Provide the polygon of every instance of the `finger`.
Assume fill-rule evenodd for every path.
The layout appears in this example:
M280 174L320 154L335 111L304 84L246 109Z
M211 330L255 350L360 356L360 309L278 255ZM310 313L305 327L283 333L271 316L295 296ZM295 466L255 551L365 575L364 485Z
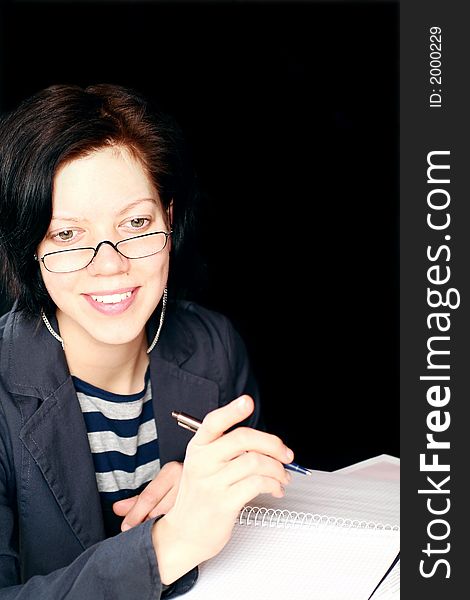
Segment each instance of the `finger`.
M246 452L250 451L269 456L284 464L290 463L294 457L293 453L283 442L279 437L247 427L239 427L211 443L210 452L217 456L222 460L229 461Z
M277 480L282 485L287 485L291 480L291 476L280 462L268 456L254 452L246 452L228 463L220 474L221 480L227 487L254 475L259 475Z
M144 521L155 507L165 498L169 491L173 489L178 490L182 468L182 464L175 461L171 461L163 466L157 475L147 486L137 498L137 500L126 514L121 526L121 530L126 530Z
M166 486L160 485L160 479L155 479L142 491L137 500L131 509L126 515L121 525L121 529L124 531L141 523L146 519L149 514L167 493L169 489L167 485Z
M260 475L254 475L234 484L230 488L230 497L229 501L234 510L239 510L257 496L263 493L268 493L277 498L282 498L285 494L285 490L278 480Z
M254 406L253 399L247 395L243 395L224 406L214 410L207 414L198 430L189 444L203 445L208 444L222 436L226 430L247 418L253 412Z
M116 515L125 517L135 504L138 498L138 495L132 497L118 501L113 504L113 510Z
M178 492L177 488L172 488L168 493L149 514L149 518L156 517L160 515L165 514L174 506Z

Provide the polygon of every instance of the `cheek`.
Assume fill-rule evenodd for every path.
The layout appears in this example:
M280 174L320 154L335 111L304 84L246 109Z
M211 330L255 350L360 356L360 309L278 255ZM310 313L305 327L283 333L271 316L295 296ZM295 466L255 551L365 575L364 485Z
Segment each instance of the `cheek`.
M40 273L44 284L50 296L53 297L54 293L54 278L51 277L52 274L47 271L41 264L40 269Z
M167 253L163 256L156 255L153 260L150 261L148 265L146 265L147 275L147 279L148 283L159 286L161 285L165 286L168 278L169 266L169 253Z
M41 273L44 284L50 296L55 304L59 306L62 298L72 289L74 277L71 277L72 274L55 274L48 272L45 268L41 267Z

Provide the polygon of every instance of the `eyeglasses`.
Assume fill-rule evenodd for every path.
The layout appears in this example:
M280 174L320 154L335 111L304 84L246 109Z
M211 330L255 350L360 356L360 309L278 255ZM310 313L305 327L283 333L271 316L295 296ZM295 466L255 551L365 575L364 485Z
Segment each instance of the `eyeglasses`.
M104 240L95 247L88 247L74 248L56 251L44 254L40 259L44 266L49 272L56 273L67 273L77 271L85 268L93 261L102 245L107 244L113 247L116 252L129 259L138 259L148 257L156 254L162 251L166 246L168 239L172 232L159 231L136 236L114 243L108 240ZM34 259L39 260L36 255Z

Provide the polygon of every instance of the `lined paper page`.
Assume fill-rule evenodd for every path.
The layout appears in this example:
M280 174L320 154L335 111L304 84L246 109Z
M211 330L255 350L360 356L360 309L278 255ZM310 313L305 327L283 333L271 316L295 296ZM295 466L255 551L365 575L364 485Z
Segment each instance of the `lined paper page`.
M399 532L374 532L366 530L310 529L284 529L269 527L236 525L233 537L219 555L201 565L199 579L194 587L184 596L190 600L204 599L243 600L255 600L268 598L272 600L300 599L319 600L367 600L399 552Z
M382 454L340 469L336 470L335 473L352 475L354 476L358 475L362 477L373 478L381 480L400 480L400 459L390 455Z
M266 494L258 496L248 504L255 506L264 506L268 508L285 509L300 512L306 512L324 514L332 517L363 520L398 526L400 522L399 511L399 498L400 490L398 481L380 481L355 476L341 475L334 473L312 471L312 475L308 476L292 473L292 482L287 486L284 498L278 499Z
M399 560L390 573L384 581L372 596L371 600L398 600L400 597L400 562Z
M232 538L219 555L201 565L199 579L194 588L184 596L190 600L204 599L243 600L302 598L313 600L367 600L400 551L400 531L331 527L273 527L258 525L244 525L237 522ZM345 518L399 525L399 488L397 482L380 482L315 471L311 477L294 474L284 498L278 499L263 494L249 504L273 509L315 513L340 518Z

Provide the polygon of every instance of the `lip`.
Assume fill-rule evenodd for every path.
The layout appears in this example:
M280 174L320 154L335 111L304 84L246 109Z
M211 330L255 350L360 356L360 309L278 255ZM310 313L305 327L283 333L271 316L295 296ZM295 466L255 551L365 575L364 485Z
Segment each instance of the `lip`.
M111 316L122 314L132 305L136 298L139 288L140 287L133 287L131 288L124 288L95 292L90 292L82 295L91 307L99 313ZM128 293L126 292L131 292L130 297L116 303L104 303L93 300L92 296L104 296Z
M84 295L93 296L91 295L98 296L104 296L108 295L121 294L129 292L133 292L137 290L139 288L137 287L125 287L127 288L122 288L110 290L91 291L83 294Z

